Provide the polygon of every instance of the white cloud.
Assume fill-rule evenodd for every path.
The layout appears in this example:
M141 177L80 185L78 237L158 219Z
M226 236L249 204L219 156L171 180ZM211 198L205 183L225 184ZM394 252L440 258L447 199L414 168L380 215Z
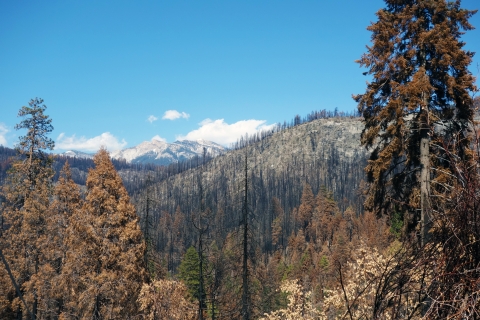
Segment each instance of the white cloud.
M181 112L181 113L175 110L167 110L164 114L162 118L162 119L167 120L173 120L181 118L189 119L190 115L184 112Z
M150 115L147 120L148 121L151 123L152 123L157 120L159 119L155 116L154 115Z
M111 151L119 150L123 148L128 144L123 138L121 142L114 136L109 132L105 132L98 136L88 139L83 136L78 138L74 135L69 137L62 133L58 136L56 143L56 149L69 150L75 150L89 152L97 152L102 146Z
M9 131L4 123L0 123L0 145L7 146L7 144L6 135Z
M227 146L237 141L238 139L246 134L250 135L259 131L267 130L271 129L274 125L266 125L266 120L257 120L253 119L247 120L242 120L232 124L228 124L222 119L213 120L209 119L204 119L199 125L201 127L190 132L184 136L177 136L177 140L196 140L201 139L215 142Z
M159 141L166 142L166 139L163 138L158 135L156 135L150 140L152 141L156 140Z

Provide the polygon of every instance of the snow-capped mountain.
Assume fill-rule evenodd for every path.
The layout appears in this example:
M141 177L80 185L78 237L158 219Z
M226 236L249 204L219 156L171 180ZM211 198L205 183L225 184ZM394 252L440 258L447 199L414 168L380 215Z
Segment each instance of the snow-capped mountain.
M169 143L157 140L143 142L137 146L118 151L112 152L111 157L115 159L124 159L129 163L151 163L159 165L166 165L189 159L197 155L203 155L203 148L205 148L208 154L213 156L218 155L224 152L225 148L222 146L213 142L202 140L190 141L186 140Z
M91 154L79 151L71 150L70 150L60 154L59 155L63 156L72 157L89 159L93 159L94 154Z

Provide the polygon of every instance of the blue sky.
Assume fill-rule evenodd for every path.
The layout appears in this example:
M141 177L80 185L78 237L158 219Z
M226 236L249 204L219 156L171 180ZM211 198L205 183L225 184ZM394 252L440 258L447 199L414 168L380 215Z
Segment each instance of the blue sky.
M142 1L87 1L0 1L0 143L13 148L21 132L14 131L18 110L33 97L43 97L55 129L51 136L56 142L58 152L70 149L94 152L103 144L110 150L134 146L152 138L173 142L177 139L205 139L228 145L244 134L320 109L350 111L357 107L350 95L364 92L366 78L354 60L359 58L370 41L370 33L365 29L375 18L375 12L385 5L381 0L357 1L351 0L321 1L185 1ZM480 31L474 30L463 36L469 50L480 51ZM472 10L480 7L478 0L464 0L461 5ZM471 24L480 28L480 13L471 18ZM480 61L477 55L471 68L473 74L478 75L477 65Z

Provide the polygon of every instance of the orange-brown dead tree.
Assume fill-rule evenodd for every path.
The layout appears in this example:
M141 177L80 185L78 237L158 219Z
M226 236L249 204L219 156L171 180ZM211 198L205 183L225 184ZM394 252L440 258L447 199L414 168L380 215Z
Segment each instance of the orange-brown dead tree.
M469 157L470 141L467 130L473 116L473 101L470 94L476 90L474 78L468 68L474 54L463 49L465 43L460 40L464 31L473 29L468 20L476 12L460 8L460 1L432 0L385 0L386 7L377 12L378 21L367 27L372 33L372 44L358 62L372 78L364 93L354 97L365 120L365 128L362 134L362 145L372 149L371 157L365 170L370 184L366 208L380 214L392 214L396 211L405 216L410 231L420 224L419 238L424 245L428 240L428 231L431 226L430 195L443 185L448 176L448 166L444 161L443 140L456 138L456 142L448 144L462 160Z
M415 317L455 319L478 318L478 273L478 225L476 221L478 194L475 190L478 179L478 167L472 147L474 104L472 94L477 91L474 78L468 68L474 53L465 50L461 37L464 32L473 29L468 20L476 11L461 9L461 1L433 0L385 0L386 7L377 12L378 21L367 28L372 32L372 44L358 62L373 77L364 94L354 97L365 120L365 128L362 134L362 144L373 149L366 170L369 186L366 208L380 215L402 217L405 224L404 235L416 235L402 238L403 246L399 251L395 269L382 275L385 285L377 295L373 318L382 317L387 307L391 309L391 318L411 318ZM415 297L411 308L405 308L404 303L412 292ZM466 283L462 278L470 278Z
M302 192L301 203L298 209L297 216L297 221L299 226L303 231L303 232L309 241L310 235L309 229L311 229L311 222L313 213L315 206L315 197L311 187L308 183L304 183L304 187Z
M14 295L10 294L8 299L2 299L3 303L9 300L10 306L0 308L13 315L20 318L29 316L35 318L42 317L45 311L39 307L42 303L38 293L40 289L41 281L50 281L42 278L40 270L48 264L48 259L45 254L45 236L48 231L48 223L50 200L53 188L52 183L53 173L51 156L45 153L45 150L53 149L55 143L47 136L53 129L50 118L43 113L46 109L42 99L36 98L30 101L28 107L22 107L17 115L24 119L14 128L19 129L26 129L26 135L19 138L19 143L16 148L19 157L13 163L5 185L1 190L6 200L2 206L6 229L2 234L1 247L13 276L16 284L19 289ZM13 288L14 284L10 283L8 287Z
M78 216L78 211L82 205L82 200L79 186L72 180L69 163L66 162L60 173L59 179L55 186L54 195L53 200L50 205L50 212L44 244L46 258L49 263L41 269L41 276L39 280L39 294L42 298L42 306L41 306L48 318L56 319L61 314L69 314L69 304L75 304L75 298L70 294L76 290L76 280L74 276L68 272L72 269L66 265L67 259L67 253L70 249L66 240L72 216Z
M120 177L113 166L108 153L105 149L101 149L94 157L95 168L90 170L86 181L87 191L85 200L81 209L76 211L71 218L66 240L70 250L67 254L66 261L65 273L76 277L76 283L75 288L71 288L72 299L69 303L70 313L65 315L66 318L88 318L93 319L116 318L129 318L138 313L137 298L145 278L145 270L143 261L145 246L136 213Z

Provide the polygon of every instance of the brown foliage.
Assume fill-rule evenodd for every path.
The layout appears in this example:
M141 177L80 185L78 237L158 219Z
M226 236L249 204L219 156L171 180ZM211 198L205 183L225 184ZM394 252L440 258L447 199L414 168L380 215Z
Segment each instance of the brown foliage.
M463 30L470 30L474 28L467 22L474 12L460 8L460 2L440 1L394 1L386 0L386 8L377 11L378 21L367 27L372 33L372 44L358 62L373 76L373 81L367 85L366 93L354 97L365 120L365 128L362 134L362 144L373 149L366 171L370 183L368 196L365 203L366 208L375 212L389 214L398 211L412 213L415 217L410 221L413 229L416 223L419 203L420 138L428 130L432 163L434 169L446 168L441 160L445 150L434 147L446 137L451 137L453 132L460 132L461 136L456 145L450 145L460 157L466 157L470 144L468 136L464 131L473 115L471 93L476 91L473 77L468 69L473 53L462 49L465 43L460 40ZM438 172L433 171L434 181Z
M70 291L73 286L72 281L64 272L66 256L69 249L65 241L70 223L70 218L81 207L81 197L79 188L72 180L68 162L66 162L60 174L59 180L55 187L53 200L50 205L50 214L47 219L47 231L43 236L42 242L45 259L49 263L41 267L38 277L38 293L42 303L40 306L46 316L54 318L64 311L64 307L65 301L68 301L68 297L65 293Z
M301 203L298 209L297 216L297 221L302 229L305 234L309 223L311 220L313 212L315 205L315 198L311 187L307 182L304 186L301 199Z
M145 276L143 263L144 245L135 210L123 185L121 179L115 170L106 150L102 149L94 156L95 168L90 170L87 180L87 192L85 201L81 209L76 211L72 215L66 242L70 250L67 255L64 273L69 277L73 285L70 289L69 300L66 304L71 312L63 314L66 318L89 317L94 319L105 318L123 318L135 315L138 309L136 300Z
M185 285L181 282L170 280L156 280L149 284L144 284L139 295L138 300L140 306L140 310L144 312L146 319L160 319L183 320L187 320L196 319L197 314L196 305L187 299L188 291Z
M17 150L19 157L14 162L2 190L5 201L2 206L6 229L2 236L0 244L10 268L30 311L36 316L40 316L49 311L40 308L44 302L40 294L51 279L49 254L46 248L46 236L48 232L50 198L52 194L52 179L53 175L52 158L44 153L43 149L53 149L53 141L46 136L53 130L50 119L43 113L47 107L42 104L44 100L36 98L30 101L29 107L22 107L18 115L25 118L16 127L16 129L27 129L26 135L21 137ZM17 296L12 294L12 290L6 289L7 298L10 305L1 307L7 312L11 312L20 317L26 313L25 307ZM7 288L13 288L10 283ZM44 277L43 281L39 281Z

